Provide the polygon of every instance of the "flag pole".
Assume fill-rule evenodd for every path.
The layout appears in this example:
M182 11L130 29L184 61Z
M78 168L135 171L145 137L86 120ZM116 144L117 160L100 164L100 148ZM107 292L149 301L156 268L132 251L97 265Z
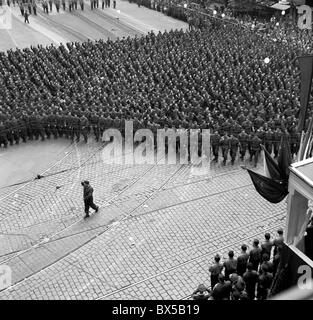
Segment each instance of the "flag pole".
M313 126L313 116L312 116L306 133L305 134L304 140L303 142L303 146L300 156L301 156L300 160L304 160L306 155L305 152L307 146L309 141L309 138L312 132Z
M301 132L300 144L299 151L298 150L297 160L298 162L301 161L301 157L303 146L304 135L304 131Z
M304 159L307 159L308 157L309 146L310 144L312 134L310 132L309 137L307 143L305 147L304 155Z

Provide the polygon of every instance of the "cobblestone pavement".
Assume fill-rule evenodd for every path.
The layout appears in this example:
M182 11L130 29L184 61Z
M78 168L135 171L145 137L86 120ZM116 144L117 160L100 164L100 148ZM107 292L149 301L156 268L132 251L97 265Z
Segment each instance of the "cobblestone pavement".
M210 175L193 175L193 168L187 165L127 165L105 164L102 157L102 144L92 141L87 144L70 145L65 157L45 173L46 177L35 181L6 196L0 203L0 256L0 263L9 265L13 272L13 286L0 293L0 299L185 299L200 282L209 285L208 267L215 253L219 252L225 257L231 247L237 254L242 243L250 244L255 237L262 239L265 232L275 233L277 228L284 225L286 206L285 202L275 205L268 203L256 193L246 172L240 168L241 161L231 165L211 164ZM81 179L89 179L95 190L95 202L101 205L100 212L83 221L82 190L80 183ZM257 169L262 172L262 163Z
M8 188L0 194L0 263L12 267L13 286L0 292L0 299L186 299L200 282L209 285L208 266L216 252L220 252L224 257L230 247L237 253L243 241L251 245L253 237L263 238L265 231L274 233L278 226L284 226L286 206L284 202L274 206L264 200L255 192L247 173L240 168L241 164L251 165L247 162L237 162L233 165L211 164L208 175L200 175L197 168L185 165L126 165L108 164L103 160L102 145L91 140L88 144L81 143L69 145L58 162L42 173L45 177L21 186ZM58 15L54 13L47 18L40 13L25 30L25 40L29 29L44 34L55 43L98 38L100 34L103 38L146 33L152 31L186 27L184 23L145 8L140 8L125 1L117 1L118 12L112 9L95 13L77 11L68 22L66 13ZM82 189L80 181L88 178L95 190L95 202L101 206L100 212L83 221ZM16 23L21 27L18 11L14 7ZM8 35L14 37L18 30L14 29ZM262 171L262 163L257 169Z

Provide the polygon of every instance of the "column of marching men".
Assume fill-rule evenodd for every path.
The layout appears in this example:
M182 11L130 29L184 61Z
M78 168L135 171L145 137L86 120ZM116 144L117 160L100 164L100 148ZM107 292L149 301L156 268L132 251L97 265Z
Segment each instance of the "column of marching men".
M98 107L94 108L81 108L70 111L61 111L57 108L51 107L42 114L38 109L32 112L23 111L18 118L2 115L0 125L0 142L6 149L8 145L19 144L20 141L44 139L63 137L69 138L78 142L82 136L87 144L89 133L93 133L96 141L100 141L104 130L113 127L122 131L124 127L124 121L120 116L112 118L109 112L102 110ZM245 160L247 155L256 167L261 150L261 143L265 146L266 150L276 158L278 155L279 146L283 134L288 137L292 155L296 155L299 149L300 135L296 131L295 122L290 123L289 130L285 128L285 124L277 116L276 121L272 120L259 127L253 125L251 121L247 119L242 122L231 124L228 118L221 126L215 124L210 137L211 149L215 162L218 162L218 158L222 157L224 166L230 157L230 163L233 165L236 159ZM135 125L134 130L146 128L142 122L129 117L129 120L134 120ZM186 129L179 124L171 126L164 124L164 129ZM148 128L153 129L156 138L157 129L161 129L161 125L154 125L150 124ZM208 125L204 125L201 129L207 129ZM199 153L201 156L201 145L199 145ZM179 139L178 142L177 150L179 150ZM198 133L201 134L200 128ZM201 143L201 136L199 136Z
M73 138L93 131L98 141L104 129L111 127L123 129L125 120L134 120L134 129L148 128L155 132L159 128L211 129L211 149L217 162L220 156L225 165L229 159L232 164L237 157L244 159L248 154L256 165L260 151L260 143L264 144L269 152L277 156L279 143L283 134L288 135L292 153L297 154L300 138L296 131L298 120L296 116L300 109L298 68L290 63L296 56L301 54L301 49L293 42L275 42L235 26L230 28L218 25L205 31L194 30L186 32L179 30L156 34L152 33L140 38L128 38L109 41L100 40L93 42L61 44L58 48L52 45L45 48L41 46L0 52L0 145L5 146L21 140L66 136ZM310 106L307 118L308 123L313 113ZM269 64L263 63L266 55L271 58Z

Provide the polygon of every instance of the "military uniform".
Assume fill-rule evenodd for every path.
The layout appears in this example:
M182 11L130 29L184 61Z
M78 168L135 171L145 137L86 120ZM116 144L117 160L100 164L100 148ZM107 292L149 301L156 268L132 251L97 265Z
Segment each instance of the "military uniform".
M297 154L300 146L300 142L301 136L300 138L300 133L296 132L295 128L294 130L293 128L290 133L290 147L291 155L293 156Z
M48 121L50 126L50 130L53 135L56 140L58 136L58 129L57 124L58 126L57 119L57 118L55 114L50 114L48 117Z
M35 122L34 131L34 132L36 140L38 140L40 135L42 141L46 140L45 139L45 133L43 123L43 121L44 117L38 114L34 117Z
M229 137L228 137L226 133L221 139L220 142L221 147L222 151L223 159L224 157L223 163L225 166L227 159L228 153L230 145Z
M11 144L9 145L13 145L13 132L12 128L11 121L10 119L7 119L4 123L6 134L7 141Z
M56 115L56 119L57 123L58 133L59 137L61 137L64 135L67 139L70 135L70 131L72 130L68 127L68 116L64 115L66 114L61 114L57 113Z
M55 6L58 13L59 13L60 5L60 0L55 0Z
M7 147L8 142L7 137L6 128L4 124L5 123L0 122L0 148L2 144L3 144L6 149Z
M50 125L49 116L45 114L43 114L42 120L42 124L46 135L49 140L51 136L51 130Z
M238 136L239 143L240 148L240 152L241 160L243 160L245 156L247 148L248 148L249 140L249 135L244 131L242 131Z
M258 117L254 119L253 126L254 124L255 129L259 129L264 123L264 121L259 115Z
M26 143L27 135L27 124L25 118L25 116L21 116L18 120L18 125L20 133L20 137L21 137L23 142Z
M275 130L275 122L271 117L270 119L267 123L268 126L272 131Z
M270 155L272 152L273 145L274 139L274 134L272 130L270 129L265 132L264 137L265 148L269 153Z
M73 141L74 137L75 135L78 143L80 140L80 131L81 133L80 118L76 115L71 117L72 119L71 118L73 128L71 138Z
M29 139L29 140L33 140L33 136L31 120L31 115L29 112L28 114L26 113L23 118L25 122L27 130L27 135Z
M229 140L230 142L230 150L231 162L233 165L237 154L239 143L239 142L238 138L237 138L233 136L231 136Z
M33 0L32 2L32 6L34 14L35 15L37 15L37 7L36 0Z
M87 144L88 140L88 129L89 123L88 119L84 116L83 115L80 119L81 132L84 138L84 140Z
M91 126L93 130L96 140L97 141L99 141L100 135L100 134L99 117L97 113L93 113L90 118Z
M216 132L212 134L210 138L212 149L212 150L214 157L214 161L218 162L218 156L220 143L221 137L218 133L217 130Z
M66 125L64 132L65 130L65 134L66 138L71 138L69 139L74 140L74 134L73 121L73 117L71 113L69 113L65 118L64 116L65 123L65 127Z
M223 135L224 134L229 134L231 129L231 124L228 119L222 124Z
M121 130L122 128L122 120L121 120L117 117L116 116L114 120L113 118L113 127L116 129ZM141 126L141 122L139 119L137 122L139 129Z
M106 128L106 124L107 120L103 113L101 113L99 119L100 136L101 139L102 137L104 132Z
M231 132L234 136L238 138L239 134L241 133L242 129L241 125L238 125L240 124L236 122L231 128Z
M256 134L261 141L262 145L264 143L265 131L261 128L260 128L256 131L255 135Z
M24 16L24 6L22 2L19 4L21 15Z
M251 148L250 161L252 161L253 156L254 158L254 165L256 168L258 160L258 159L261 149L261 144L262 142L260 138L256 135L251 139Z
M246 120L242 123L242 127L245 131L248 135L249 134L252 132L252 123L251 121L247 119L248 120Z
M105 128L112 128L113 126L113 120L111 116L109 115L105 117Z
M18 121L14 116L11 121L11 126L14 142L15 140L16 144L19 144L20 138L20 130Z
M275 128L275 130L280 129L281 129L282 122L280 118L278 117L277 116L274 120Z
M282 135L282 131L278 128L277 129L274 133L274 153L275 159L278 155L279 148L281 141Z

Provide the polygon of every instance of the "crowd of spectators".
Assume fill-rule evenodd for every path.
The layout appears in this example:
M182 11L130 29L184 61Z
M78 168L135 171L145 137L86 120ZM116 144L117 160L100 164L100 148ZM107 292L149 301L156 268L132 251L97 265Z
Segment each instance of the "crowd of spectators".
M253 242L251 250L248 253L248 247L244 243L241 247L241 252L236 259L233 250L228 252L228 258L221 264L221 257L217 254L214 258L214 263L209 267L210 277L210 288L201 283L193 293L192 298L198 300L255 300L265 300L270 296L270 292L275 276L278 272L284 239L283 235L283 231L280 227L277 232L277 238L272 241L269 233L265 233L265 237L264 241L260 246L260 242L257 238Z

